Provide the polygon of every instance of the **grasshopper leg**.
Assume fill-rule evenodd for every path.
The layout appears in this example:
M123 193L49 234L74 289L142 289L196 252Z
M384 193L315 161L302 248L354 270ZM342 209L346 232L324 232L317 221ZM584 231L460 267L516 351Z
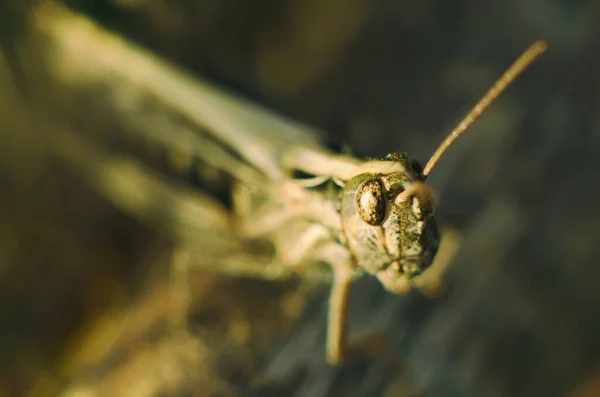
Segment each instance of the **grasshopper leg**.
M332 365L340 365L351 357L366 354L374 354L388 361L394 362L394 358L390 356L387 342L383 335L379 333L372 333L363 336L355 342L349 343L347 339L347 331L348 309L351 287L354 277L353 269L349 266L348 262L331 262L334 272L334 278L329 300L328 324L327 333L327 361Z
M348 307L351 285L353 280L352 273L346 264L337 264L333 266L334 276L332 287L330 294L329 305L327 335L327 360L330 364L335 365L341 364L346 359L347 329L347 323Z

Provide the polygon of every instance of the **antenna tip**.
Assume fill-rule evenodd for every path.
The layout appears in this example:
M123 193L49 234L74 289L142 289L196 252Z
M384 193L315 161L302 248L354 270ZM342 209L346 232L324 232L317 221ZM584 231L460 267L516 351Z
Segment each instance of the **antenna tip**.
M530 46L531 50L533 50L537 53L541 53L545 51L548 47L548 45L546 41L541 39L536 41Z

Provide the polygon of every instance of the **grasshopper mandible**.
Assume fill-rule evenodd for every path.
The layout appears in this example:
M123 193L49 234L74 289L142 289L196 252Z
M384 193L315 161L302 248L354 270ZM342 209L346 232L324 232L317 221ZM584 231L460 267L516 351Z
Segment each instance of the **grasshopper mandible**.
M532 44L497 81L437 149L424 167L404 153L393 153L381 160L361 160L331 153L318 144L318 135L310 128L277 115L261 107L226 93L195 77L188 76L173 66L95 26L91 22L59 8L41 8L38 25L52 43L49 64L54 77L65 84L87 82L91 87L101 82L112 96L116 113L124 114L123 120L142 120L135 110L146 94L197 127L197 132L180 125L169 116L156 113L144 115L145 124L135 124L146 139L154 140L173 150L185 150L230 174L234 180L232 217L236 235L242 240L261 239L269 241L274 249L275 261L288 268L319 262L331 265L334 277L330 298L327 340L327 360L333 364L341 363L353 350L346 340L347 306L350 286L360 268L375 276L392 293L406 293L432 264L440 246L440 234L434 211L434 195L426 180L433 168L451 145L482 113L493 101L547 46L542 40ZM115 181L135 192L135 197L151 198L152 194L133 177L125 180L121 172L110 173L111 184L97 182L107 180L105 168L81 156L68 160L85 170L93 186L118 206L163 230L165 220L135 207L125 191L112 187ZM206 219L196 219L186 207L213 209L178 191L176 187L153 183L154 190L180 207L169 220L172 234L200 238L207 233ZM315 177L307 179L293 178L298 171ZM225 150L212 150L213 141L219 142ZM333 183L340 187L338 194L331 194ZM211 135L210 141L202 137L202 133Z

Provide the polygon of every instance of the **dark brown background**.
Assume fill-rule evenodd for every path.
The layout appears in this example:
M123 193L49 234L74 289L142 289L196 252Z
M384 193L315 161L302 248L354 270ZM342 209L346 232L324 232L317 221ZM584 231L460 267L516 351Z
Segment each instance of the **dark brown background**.
M431 303L416 292L403 297L386 294L375 280L361 279L352 293L351 334L383 329L392 342L412 384L428 396L564 396L598 371L600 323L599 208L600 85L597 73L600 68L600 6L595 1L453 1L328 0L244 1L72 0L68 4L190 70L293 117L328 131L327 142L346 144L360 155L377 156L403 150L423 160L504 69L535 39L547 39L550 49L495 104L442 161L430 179L442 197L440 217L464 234L464 246L446 278L449 294ZM19 104L3 99L0 177L0 395L53 395L83 378L92 383L124 369L130 355L140 354L167 335L163 309L155 301L152 327L136 333L106 359L75 359L73 340L85 340L103 316L116 323L116 312L134 310L149 289L160 302L160 275L165 273L169 243L96 195L71 169L43 159L33 136L18 138L29 126ZM327 289L301 296L304 308L286 317L277 304L294 285L232 279L200 272L194 276L203 295L191 316L192 331L211 351L187 366L193 383L180 382L170 391L175 395L368 396L397 395L398 372L376 358L365 357L335 369L323 361ZM35 5L4 0L0 17L6 60L21 36L27 34L27 19ZM238 320L248 328L235 344L225 335ZM13 74L0 82L7 87L28 81Z

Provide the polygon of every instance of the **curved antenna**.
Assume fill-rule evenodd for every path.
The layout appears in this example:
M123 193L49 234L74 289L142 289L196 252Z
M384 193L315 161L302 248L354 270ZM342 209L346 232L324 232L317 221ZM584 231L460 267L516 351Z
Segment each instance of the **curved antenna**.
M481 115L502 92L541 54L547 49L547 43L539 39L526 50L522 54L504 73L494 84L479 101L445 139L439 146L430 158L425 167L422 176L427 177L433 168L439 161L442 156L458 137L464 133Z

